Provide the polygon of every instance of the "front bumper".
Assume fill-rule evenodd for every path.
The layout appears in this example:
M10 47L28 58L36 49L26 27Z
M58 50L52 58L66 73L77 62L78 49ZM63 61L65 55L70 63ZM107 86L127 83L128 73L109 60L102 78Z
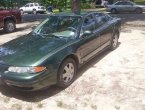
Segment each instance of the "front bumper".
M18 77L16 76L11 73L13 75L9 75L3 74L1 75L1 79L4 81L1 81L5 83L9 86L22 91L34 91L42 89L54 84L56 84L56 82L57 80L55 75L46 73L47 72L42 72L44 73L35 73L37 74L41 74L39 75L26 76Z

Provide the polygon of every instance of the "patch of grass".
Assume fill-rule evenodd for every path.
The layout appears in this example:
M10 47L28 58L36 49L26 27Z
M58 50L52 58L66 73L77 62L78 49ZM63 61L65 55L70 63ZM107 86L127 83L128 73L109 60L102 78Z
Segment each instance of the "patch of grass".
M145 5L145 0L135 0L134 2L141 5Z
M14 104L11 106L11 110L22 110L22 106L19 104Z
M115 106L115 108L116 110L120 110L120 106Z
M40 101L37 105L38 108L42 108L43 107L43 103L41 102Z
M56 101L58 107L63 107L63 105L64 105L62 101Z
M91 107L92 109L97 110L97 105L92 104Z
M3 97L4 102L7 103L10 101L10 97Z

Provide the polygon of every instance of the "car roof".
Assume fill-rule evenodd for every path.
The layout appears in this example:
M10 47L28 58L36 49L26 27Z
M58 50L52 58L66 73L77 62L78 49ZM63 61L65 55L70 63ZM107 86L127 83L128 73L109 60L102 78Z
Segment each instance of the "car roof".
M88 11L90 12L84 11L79 14L76 14L72 12L63 12L56 14L53 15L60 16L82 16L83 17L87 15L95 13L100 13L98 12L92 12Z

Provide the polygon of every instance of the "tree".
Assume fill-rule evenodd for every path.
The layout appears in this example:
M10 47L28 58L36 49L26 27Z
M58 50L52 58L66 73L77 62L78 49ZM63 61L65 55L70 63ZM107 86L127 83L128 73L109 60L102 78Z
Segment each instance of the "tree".
M76 14L80 14L81 8L81 1L79 0L72 0L71 4L71 8L72 12L74 12Z

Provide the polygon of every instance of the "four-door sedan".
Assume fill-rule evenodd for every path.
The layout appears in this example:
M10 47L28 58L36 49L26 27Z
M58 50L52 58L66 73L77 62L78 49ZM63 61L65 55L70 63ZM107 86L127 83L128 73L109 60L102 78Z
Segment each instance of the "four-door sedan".
M145 6L143 5L138 5L133 2L127 1L119 1L111 5L107 5L106 7L108 12L111 12L113 14L121 12L133 12L138 13L138 14L143 12L144 10L145 12Z
M1 80L10 86L21 90L30 91L38 90L54 84L64 88L70 85L74 80L77 73L77 69L91 59L101 52L109 48L109 49L114 50L117 46L120 33L121 21L119 18L114 18L106 14L94 12L84 12L78 15L71 13L63 13L50 16L39 25L29 34L16 39L4 44L0 46L0 68Z

